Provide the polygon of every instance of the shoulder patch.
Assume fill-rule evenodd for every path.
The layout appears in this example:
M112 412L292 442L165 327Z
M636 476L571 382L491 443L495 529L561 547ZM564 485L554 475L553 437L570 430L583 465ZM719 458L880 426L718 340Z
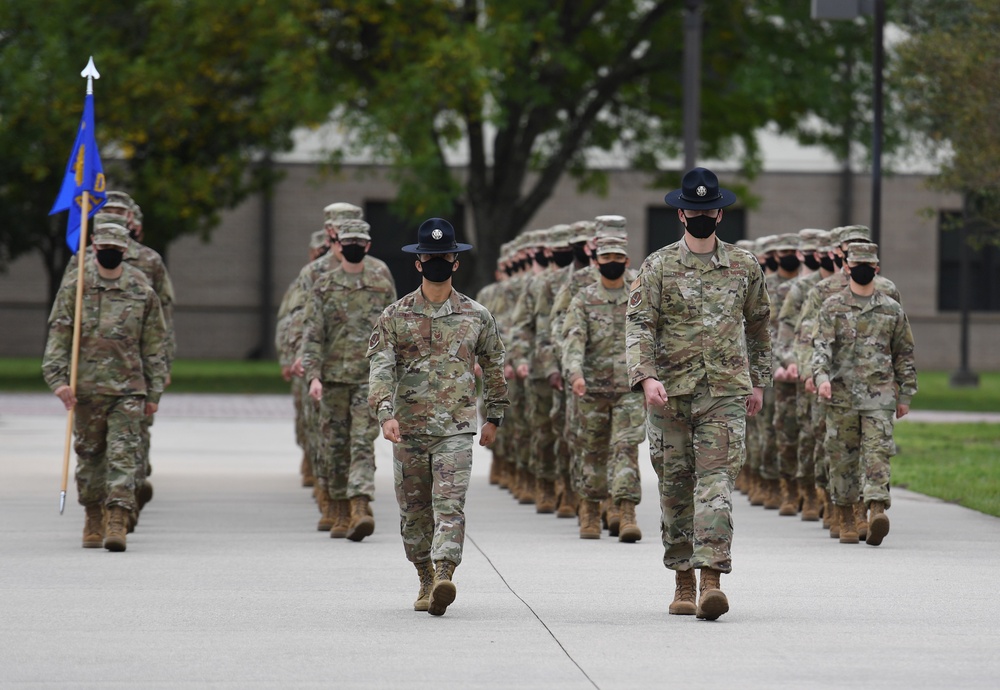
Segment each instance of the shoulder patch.
M633 291L629 300L629 306L634 308L640 305L642 301L642 296L641 291L632 289Z
M373 349L373 348L377 347L380 341L380 336L378 330L375 330L372 334L369 341L369 349Z

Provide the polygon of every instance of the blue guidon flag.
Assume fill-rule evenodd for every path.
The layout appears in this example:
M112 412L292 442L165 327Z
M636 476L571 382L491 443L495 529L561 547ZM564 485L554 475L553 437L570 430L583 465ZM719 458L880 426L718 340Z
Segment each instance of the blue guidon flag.
M61 189L49 215L69 210L66 241L69 248L74 254L79 250L83 194L86 190L90 195L88 218L92 218L106 202L106 182L95 137L93 95L87 93L84 109L75 143L70 155Z

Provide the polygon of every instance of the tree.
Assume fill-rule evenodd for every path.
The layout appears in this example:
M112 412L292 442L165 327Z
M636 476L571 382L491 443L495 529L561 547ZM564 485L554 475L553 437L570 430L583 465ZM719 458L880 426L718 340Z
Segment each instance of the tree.
M0 4L0 148L8 153L0 162L0 266L32 249L42 252L50 278L50 300L68 256L64 246L65 218L46 216L59 187L83 101L84 81L77 76L91 53L103 78L95 84L96 126L110 188L125 189L143 206L146 241L162 251L176 237L194 233L205 237L218 221L218 213L272 182L253 165L266 152L289 149L291 131L296 125L322 122L328 113L314 86L319 45L309 33L313 4L305 0L270 3L245 1L221 3L210 0L106 0L98 4L69 0L53 3L12 0Z
M958 192L965 196L965 224L975 231L974 242L1000 242L1000 132L995 124L1000 120L1000 50L995 39L1000 27L1000 5L990 0L932 3L912 2L907 17L910 35L898 48L900 57L898 74L907 122L914 130L921 133L944 161L939 173L932 178L932 185L940 190Z
M525 228L565 173L572 176L582 190L603 191L607 179L588 159L594 151L612 152L635 169L655 172L658 185L676 184L678 171L663 173L664 161L681 150L683 19L683 0L526 0L394 3L387 0L326 0L317 27L329 47L330 92L346 105L340 115L357 137L353 142L392 164L400 187L399 203L413 218L462 198L472 207L480 259L490 267L503 243ZM860 106L847 97L832 101L825 91L847 52L842 38L852 30L805 23L808 3L789 0L718 0L705 12L701 157L740 157L745 175L753 175L760 166L756 132L767 123L807 136L801 120L809 115L835 124ZM461 146L467 150L468 167L455 176L447 164ZM817 133L815 140L844 148L842 134ZM863 77L857 76L842 90L854 97Z

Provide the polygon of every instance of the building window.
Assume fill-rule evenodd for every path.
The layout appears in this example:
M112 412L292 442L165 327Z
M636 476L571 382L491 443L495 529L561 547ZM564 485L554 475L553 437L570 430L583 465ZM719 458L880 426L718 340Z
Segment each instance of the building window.
M942 211L939 215L938 244L939 270L938 293L938 311L958 311L961 307L961 289L963 285L961 270L961 242L960 225L963 214L959 211ZM1000 247L990 244L980 247L970 247L971 295L970 310L975 311L1000 311Z
M420 275L414 266L416 255L400 251L400 247L416 242L417 230L423 219L418 221L403 219L392 213L390 201L365 201L364 206L365 220L371 225L372 243L369 253L387 264L394 278L398 295L403 296L417 289L421 283ZM462 243L467 242L464 222L465 216L463 204L456 204L449 213L436 216L448 219L456 229L456 241ZM427 217L435 217L434 213Z
M667 245L678 241L683 234L683 228L677 216L677 210L668 206L647 207L647 255L652 253ZM717 237L725 242L732 243L745 238L746 215L745 209L729 207L724 210L723 218L717 230Z

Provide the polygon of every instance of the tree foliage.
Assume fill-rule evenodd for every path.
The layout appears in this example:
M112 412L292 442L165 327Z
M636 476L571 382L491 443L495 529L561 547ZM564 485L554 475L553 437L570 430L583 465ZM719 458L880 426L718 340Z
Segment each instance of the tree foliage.
M657 173L658 184L675 184L679 171L663 175L665 161L682 153L684 6L683 0L522 0L394 3L389 0L325 0L318 27L329 48L327 69L358 147L372 151L395 167L403 209L417 218L429 208L446 208L459 197L471 205L480 253L489 266L501 245L527 225L564 175L571 175L582 189L603 191L606 171L593 164L593 154L604 152L635 169ZM720 0L704 4L701 141L700 157L740 158L744 173L755 174L761 161L756 132L768 124L845 154L854 140L871 141L852 122L866 111L868 101L858 94L871 92L870 72L859 68L845 78L843 65L870 63L871 35L867 26L822 24L808 19L808 3L800 0ZM469 167L458 177L448 169L449 157L461 148Z
M933 178L934 186L942 190L964 193L966 199L967 223L977 231L979 241L1000 242L1000 128L1000 49L996 37L1000 31L1000 5L993 0L950 1L934 3L925 0L911 3L906 18L910 35L899 47L899 69L896 77L899 81L908 124L926 137L945 159L940 173Z
M318 44L309 32L314 6L304 0L276 2L193 0L108 0L98 3L70 0L42 3L31 0L8 0L0 5L0 148L7 153L0 162L0 265L32 249L40 250L55 281L66 259L64 217L48 218L47 213L58 190L82 107L85 82L77 76L91 54L103 76L95 85L96 128L110 188L127 189L143 207L146 241L162 251L172 239L194 232L203 236L217 223L219 210L234 205L267 182L252 164L265 152L289 149L292 128L324 119L326 103L315 90Z

